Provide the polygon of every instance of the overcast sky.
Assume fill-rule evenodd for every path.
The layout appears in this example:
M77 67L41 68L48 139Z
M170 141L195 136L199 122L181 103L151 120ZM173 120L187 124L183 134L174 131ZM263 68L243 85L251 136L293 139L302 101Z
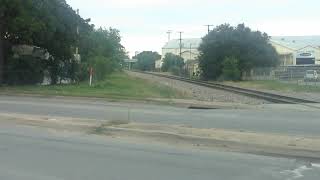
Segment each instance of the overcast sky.
M167 40L167 30L173 30L172 38L178 38L178 31L184 31L183 38L201 37L205 35L207 31L204 25L209 24L218 25L224 23L228 23L232 25L243 23L255 30L259 30L274 36L277 35L320 35L320 0L66 0L74 9L80 9L81 16L85 18L91 18L94 25L105 27L113 27L121 30L122 43L132 56L135 51L151 50L161 52L161 48Z

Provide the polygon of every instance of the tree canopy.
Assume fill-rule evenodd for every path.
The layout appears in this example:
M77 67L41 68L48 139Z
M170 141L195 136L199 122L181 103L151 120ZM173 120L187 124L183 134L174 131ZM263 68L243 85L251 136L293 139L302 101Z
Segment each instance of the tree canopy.
M231 58L232 56L233 62L239 63L233 67L237 67L241 74L244 72L250 71L252 68L259 67L266 67L275 66L278 62L278 56L276 51L269 42L269 37L266 33L262 33L258 31L253 31L247 27L243 24L239 24L237 27L233 27L228 24L225 24L218 26L214 29L207 35L203 39L203 41L199 48L200 53L199 60L203 78L210 79L216 79L220 77L223 72L223 63L226 58ZM226 62L226 64L230 64L230 60Z
M167 53L165 56L164 61L163 59L162 71L167 72L171 72L176 75L180 75L182 71L182 69L184 65L184 59L181 57L177 55L171 53Z
M2 76L2 70L9 66L7 61L11 55L10 48L14 45L25 44L40 47L45 49L50 53L51 58L42 68L49 69L53 83L57 83L58 77L67 76L66 78L76 79L80 72L75 72L81 69L73 57L76 51L76 47L79 47L82 58L84 64L88 64L89 59L95 59L91 56L103 56L109 61L113 61L112 65L116 67L125 55L125 51L123 47L120 43L120 38L119 31L115 29L94 29L94 26L90 24L90 19L84 19L77 14L64 0L0 0L1 7L0 8L0 84Z
M148 51L144 51L132 58L139 60L138 61L136 65L135 64L135 68L136 68L143 71L153 71L155 68L155 61L159 60L161 59L161 55L160 55L156 52Z

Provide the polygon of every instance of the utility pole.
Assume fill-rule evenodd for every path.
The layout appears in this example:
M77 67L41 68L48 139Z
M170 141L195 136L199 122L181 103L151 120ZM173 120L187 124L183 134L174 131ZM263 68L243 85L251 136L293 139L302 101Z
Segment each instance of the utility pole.
M171 39L171 36L172 30L168 30L167 32L168 36L168 43Z
M79 47L76 47L75 57L77 58L75 58L78 63L80 63L81 59L79 53ZM79 34L80 34L79 31L79 23L78 21L76 29L77 33L76 31L78 40L77 42L78 42L77 44L79 45ZM79 14L79 10L78 8L76 12L77 14L78 16Z
M192 52L192 44L190 42L190 48L189 53L190 51L190 56L189 60L191 61L192 54L191 50Z
M206 26L208 29L208 35L210 32L210 27L215 26L213 25L203 25Z
M180 54L179 52L180 57L182 57L182 33L184 32L179 31L181 32L177 32L180 34L179 43L180 41L179 47L180 45L180 52L179 50Z
M79 37L79 23L77 26L77 30L76 28L77 32L77 36ZM79 52L79 50L77 46L76 48L76 54L80 53ZM79 15L79 9L77 9L77 15Z

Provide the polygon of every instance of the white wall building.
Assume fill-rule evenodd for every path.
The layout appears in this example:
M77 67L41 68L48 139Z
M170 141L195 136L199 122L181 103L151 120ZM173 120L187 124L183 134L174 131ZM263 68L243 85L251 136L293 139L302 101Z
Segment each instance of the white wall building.
M191 38L189 39L183 39L181 42L181 55L185 62L189 60L196 60L199 54L199 53L198 49L202 41L201 39L197 38ZM172 40L171 40L167 43L165 45L162 49L162 60L168 52L176 55L180 55L180 40L178 39L174 39Z
M186 65L191 72L197 72L198 70L198 64L197 60L199 55L199 53L198 49L202 41L201 39L197 38L191 38L187 39L183 39L181 42L181 56L184 60L187 65ZM178 39L173 39L166 43L164 47L162 49L162 56L161 60L157 61L156 64L156 69L160 69L161 68L163 63L163 59L165 58L166 54L171 53L176 55L180 55L180 40Z

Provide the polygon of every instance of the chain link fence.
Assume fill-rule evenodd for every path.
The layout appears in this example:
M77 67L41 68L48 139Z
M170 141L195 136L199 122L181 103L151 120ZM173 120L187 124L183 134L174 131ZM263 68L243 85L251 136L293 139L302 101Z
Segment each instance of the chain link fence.
M254 69L250 72L244 74L243 76L243 80L269 80L280 81L284 83L289 83L301 85L316 86L320 86L320 65L306 65L304 66L283 66L272 68L256 68ZM307 71L316 71L318 75L319 75L317 79L307 79L306 77Z

